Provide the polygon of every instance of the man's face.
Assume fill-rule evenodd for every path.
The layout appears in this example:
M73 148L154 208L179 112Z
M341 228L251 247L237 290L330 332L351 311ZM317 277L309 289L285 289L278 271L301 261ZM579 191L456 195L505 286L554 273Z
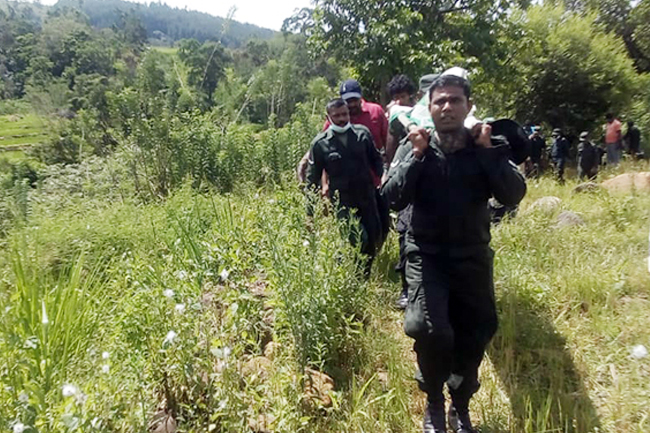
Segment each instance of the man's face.
M413 105L413 102L411 96L408 92L403 92L396 94L393 96L393 100L397 105L404 106L409 106Z
M345 100L346 103L349 109L349 114L352 115L357 115L361 113L361 99L357 98L350 98Z
M333 108L329 110L328 115L331 123L337 126L344 126L348 123L350 119L350 115L349 111L348 106L344 105L337 108Z
M451 132L456 131L463 127L464 121L472 106L471 102L466 97L462 88L458 86L445 86L435 88L432 93L429 108L436 130L440 132Z

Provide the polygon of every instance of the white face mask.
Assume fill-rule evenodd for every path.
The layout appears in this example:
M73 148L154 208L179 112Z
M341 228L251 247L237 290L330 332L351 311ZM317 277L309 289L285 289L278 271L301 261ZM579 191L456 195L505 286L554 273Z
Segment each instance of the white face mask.
M334 132L339 133L343 133L347 131L351 128L351 123L348 122L348 123L343 126L339 126L335 125L330 119L330 124L329 128L333 130Z

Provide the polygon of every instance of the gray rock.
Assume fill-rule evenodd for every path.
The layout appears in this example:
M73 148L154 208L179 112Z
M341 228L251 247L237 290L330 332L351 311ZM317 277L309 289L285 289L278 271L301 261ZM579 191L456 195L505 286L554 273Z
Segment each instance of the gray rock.
M563 211L557 216L557 221L555 227L560 228L585 225L586 224L583 218L578 214L571 211Z
M574 193L595 192L601 189L600 185L594 182L587 182L579 184L573 190Z
M562 202L562 201L559 197L551 196L545 196L535 201L528 209L528 211L533 211L538 210L546 213L550 213L558 209Z

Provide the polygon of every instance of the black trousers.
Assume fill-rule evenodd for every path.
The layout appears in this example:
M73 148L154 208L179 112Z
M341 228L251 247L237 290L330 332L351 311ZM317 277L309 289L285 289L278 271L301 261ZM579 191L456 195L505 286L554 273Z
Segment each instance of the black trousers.
M479 389L478 370L487 346L497 329L497 319L493 281L493 252L487 245L483 251L466 256L452 257L448 254L409 253L406 266L409 302L405 315L405 333L415 339L414 346L421 374L420 387L427 395L430 403L434 405L444 405L443 387L446 381L455 407L460 413L467 412L470 398Z
M561 183L565 182L564 181L564 174L566 162L566 158L558 158L554 160L556 179Z
M367 205L357 207L339 206L337 213L338 218L349 220L351 218L355 218L359 220L358 230L352 230L349 234L349 239L353 246L360 246L360 250L366 257L363 267L364 276L369 277L373 260L381 245L382 231L380 218L375 201L371 200Z

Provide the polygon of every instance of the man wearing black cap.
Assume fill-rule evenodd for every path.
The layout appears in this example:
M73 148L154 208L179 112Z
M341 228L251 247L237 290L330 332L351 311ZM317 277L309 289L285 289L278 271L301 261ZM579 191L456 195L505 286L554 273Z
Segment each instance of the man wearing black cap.
M360 85L355 79L348 79L341 84L340 89L340 96L348 105L351 123L366 126L370 131L376 148L381 151L385 147L388 130L388 122L383 108L378 104L369 102L363 99ZM297 175L300 182L304 181L307 167L308 153L306 153L298 165L297 170ZM330 124L329 118L324 125L323 130L326 130ZM380 179L374 179L375 184L379 187Z
M531 135L529 137L531 143L530 162L530 168L525 175L528 177L539 177L543 173L542 158L546 150L546 143L544 138L541 134L541 128L538 126L533 126Z
M589 134L587 131L583 131L580 135L580 142L578 146L578 174L581 181L585 178L592 180L596 178L598 169L599 159L598 151L595 145L593 145L589 139Z
M370 132L365 126L351 124L348 107L342 99L334 99L327 104L327 115L330 125L325 131L317 135L311 144L307 182L309 188L318 188L323 172L327 170L329 187L325 194L331 199L338 198L336 215L340 218L350 218L354 214L359 218L361 231L360 236L361 250L368 258L364 273L369 277L370 267L381 240L381 226L376 201L376 188L372 176L380 178L383 172L383 161L373 142ZM357 238L352 236L351 241L356 242Z
M566 163L569 156L570 146L569 142L563 135L561 129L555 128L552 133L553 141L551 149L551 157L555 167L557 181L564 184L564 176L563 178Z
M498 327L493 285L493 252L490 248L490 218L487 207L488 198L493 197L505 205L515 206L523 197L526 190L524 178L509 160L510 150L505 141L491 137L491 126L484 124L475 127L478 132L475 137L463 124L471 109L469 82L462 77L444 74L431 84L429 109L435 128L434 133L420 127L409 134L409 141L398 149L383 190L393 209L400 210L411 204L412 215L406 238L408 302L404 320L405 333L415 340L414 347L421 373L420 387L427 393L428 405L425 413L423 429L425 433L446 432L444 386L446 382L452 401L447 420L454 433L474 433L469 416L469 400L479 387L478 370L486 347Z

